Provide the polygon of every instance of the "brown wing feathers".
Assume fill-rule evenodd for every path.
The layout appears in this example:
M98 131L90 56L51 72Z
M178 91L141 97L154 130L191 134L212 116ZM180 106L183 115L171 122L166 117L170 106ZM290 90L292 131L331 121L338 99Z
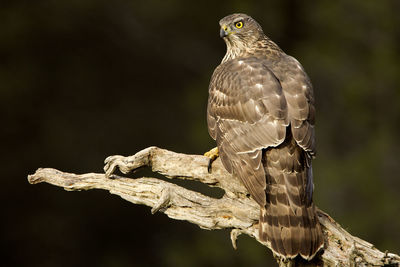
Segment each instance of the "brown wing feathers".
M310 196L306 194L305 187L306 186L307 174L306 152L299 147L289 132L286 138L285 142L278 147L266 149L264 158L264 168L266 175L267 185L266 189L267 201L265 208L261 211L260 222L260 232L265 240L270 240L273 250L285 257L294 257L298 254L307 259L312 258L323 243L320 226L317 221L313 204L307 200Z
M242 14L235 14L222 19L220 23L223 29L230 23L242 19L246 25L236 33L223 35L228 47L227 53L222 62L215 70L210 83L207 121L210 135L217 141L221 160L226 169L240 179L261 208L259 229L260 239L271 243L272 251L285 258L293 258L299 255L305 259L312 259L323 245L323 236L312 201L313 184L312 180L311 159L315 152L313 92L308 78L300 64L293 58L285 54L263 34L259 25L249 16ZM251 30L250 36L246 32L246 27ZM254 42L254 38L258 38L258 42Z
M208 111L211 123L214 127L209 127L210 135L215 136L220 152L222 162L227 170L234 173L240 178L255 200L261 205L265 205L265 174L261 162L263 148L279 145L284 139L286 128L288 124L287 118L286 105L281 86L275 76L256 57L240 60L234 60L221 65L215 71L211 81ZM238 66L242 69L251 71L239 71Z

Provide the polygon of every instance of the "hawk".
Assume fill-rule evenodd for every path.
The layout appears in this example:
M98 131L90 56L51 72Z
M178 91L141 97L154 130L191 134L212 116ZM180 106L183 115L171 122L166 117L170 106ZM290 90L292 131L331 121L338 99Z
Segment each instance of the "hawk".
M272 250L282 258L294 258L298 255L307 260L311 260L323 246L323 236L312 199L313 189L312 159L315 155L315 136L314 129L315 115L313 91L311 83L301 64L294 58L286 54L270 39L264 34L260 25L252 18L245 14L232 14L220 20L220 35L226 43L227 51L221 63L215 70L210 81L207 114L208 132L216 142L219 156L226 170L239 178L243 183L252 197L260 206L259 238L263 241L270 242Z

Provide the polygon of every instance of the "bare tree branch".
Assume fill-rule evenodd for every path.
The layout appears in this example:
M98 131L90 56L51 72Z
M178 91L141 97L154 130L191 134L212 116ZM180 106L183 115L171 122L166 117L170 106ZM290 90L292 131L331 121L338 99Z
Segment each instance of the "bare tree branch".
M231 234L232 244L236 249L236 238L243 233L248 235L269 248L271 244L260 242L258 234L259 205L250 198L248 193L242 184L225 170L219 159L213 163L211 174L207 170L209 159L199 155L189 155L176 153L155 147L150 147L128 157L118 156L112 156L106 159L105 174L88 173L80 175L62 172L54 169L38 169L35 174L28 176L28 181L32 184L44 182L62 187L68 191L98 189L103 189L120 196L124 199L133 203L146 205L152 208L152 213L159 211L174 219L188 221L205 229L232 229ZM378 251L373 245L350 234L346 231L327 214L322 211L318 210L318 217L323 229L325 237L325 249L312 263L297 259L295 263L278 260L281 266L400 266L400 257L396 254ZM225 192L223 197L218 200L159 179L145 177L137 179L130 179L111 174L118 167L124 174L146 166L151 167L152 171L162 174L166 177L193 180L215 187L222 188Z

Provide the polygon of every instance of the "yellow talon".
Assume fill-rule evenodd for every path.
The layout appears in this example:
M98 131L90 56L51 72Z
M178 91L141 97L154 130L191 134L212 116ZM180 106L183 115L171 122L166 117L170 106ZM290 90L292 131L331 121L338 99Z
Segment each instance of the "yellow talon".
M216 147L212 149L205 153L204 152L204 156L208 157L210 160L209 159L208 170L209 174L211 171L211 166L214 161L219 157L219 152L218 147Z
M211 160L215 160L219 155L219 152L218 147L216 147L212 149L205 153L204 152L204 156L205 156L211 159Z

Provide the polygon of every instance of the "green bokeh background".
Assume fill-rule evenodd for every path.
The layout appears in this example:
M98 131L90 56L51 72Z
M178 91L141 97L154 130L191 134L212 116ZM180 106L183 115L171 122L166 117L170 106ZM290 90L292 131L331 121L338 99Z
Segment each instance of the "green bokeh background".
M233 12L244 12L257 19L267 35L303 64L314 84L317 112L317 158L314 162L315 202L352 233L376 245L380 249L400 254L400 48L400 2L384 0L323 1L186 1L182 0L110 1L47 0L29 1L5 1L0 3L0 93L1 139L2 217L1 224L2 266L269 266L273 264L271 253L249 237L239 237L237 252L232 249L228 231L206 231L186 222L172 221L162 214L150 215L150 208L133 205L104 191L70 192L46 184L30 185L25 178L39 167L51 167L70 172L102 172L104 157L115 154L130 155L150 145L154 145L180 152L201 154L215 145L208 135L205 117L209 78L225 53L225 45L219 37L218 19Z

